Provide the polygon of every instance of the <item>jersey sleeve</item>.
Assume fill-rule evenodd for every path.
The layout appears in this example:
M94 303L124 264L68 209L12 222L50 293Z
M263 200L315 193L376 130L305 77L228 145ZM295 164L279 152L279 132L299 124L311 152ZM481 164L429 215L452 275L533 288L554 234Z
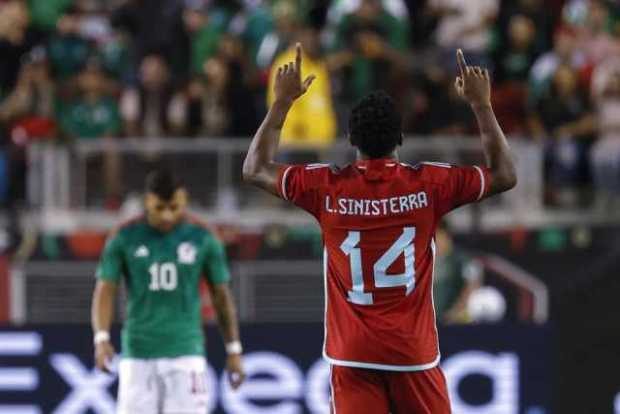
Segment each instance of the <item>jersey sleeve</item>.
M221 242L211 235L208 235L206 239L205 246L206 251L205 255L205 259L203 267L203 271L208 281L213 284L220 284L230 282L230 272L228 267L225 249Z
M117 233L109 236L108 240L107 240L96 270L96 278L100 280L115 282L115 283L119 281L123 273L123 259L122 240L119 234Z
M329 172L329 166L326 164L309 164L305 165L288 165L283 167L279 174L277 191L280 197L307 211L317 217L320 211L320 195L325 182L326 182L326 176Z
M463 205L478 201L483 198L488 191L490 184L490 175L487 167L477 166L472 166L462 167L445 164L441 165L430 166L436 179L440 183L437 202L436 206L440 215L445 214Z

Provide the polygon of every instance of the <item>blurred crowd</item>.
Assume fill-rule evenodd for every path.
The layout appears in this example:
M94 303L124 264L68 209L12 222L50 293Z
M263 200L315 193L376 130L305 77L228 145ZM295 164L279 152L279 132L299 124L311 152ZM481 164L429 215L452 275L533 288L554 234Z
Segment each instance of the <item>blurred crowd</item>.
M586 189L597 187L604 203L613 202L620 191L620 5L617 1L591 0L165 0L0 0L0 197L7 206L23 200L27 158L24 149L35 140L51 139L62 142L99 139L112 143L124 137L244 137L253 134L272 99L273 67L293 59L291 46L299 40L304 46L303 72L318 75L310 91L292 109L281 138L286 147L319 150L330 147L346 130L347 108L363 94L383 88L395 97L403 113L405 134L459 136L477 132L473 116L454 93L454 50L462 47L470 63L488 66L493 74L495 109L502 126L514 139L533 140L545 148L546 202L558 205L592 200ZM112 202L119 193L119 161L111 150L103 162L107 192Z

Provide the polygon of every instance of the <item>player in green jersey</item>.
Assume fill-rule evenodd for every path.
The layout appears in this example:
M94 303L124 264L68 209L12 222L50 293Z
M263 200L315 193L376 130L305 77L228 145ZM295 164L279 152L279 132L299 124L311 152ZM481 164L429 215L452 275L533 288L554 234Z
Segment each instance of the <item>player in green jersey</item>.
M185 213L189 194L170 171L160 170L147 176L145 203L145 214L121 226L110 235L99 263L92 309L96 364L101 370L108 370L108 363L114 355L109 333L113 315L113 305L118 285L122 280L125 284L128 296L126 318L122 335L122 357L119 366L118 414L143 414L170 413L197 414L206 412L208 390L205 386L206 372L204 340L200 311L199 280L206 277L228 354L227 367L232 388L237 388L245 378L240 358L242 351L235 308L228 285L230 277L223 247L211 231Z

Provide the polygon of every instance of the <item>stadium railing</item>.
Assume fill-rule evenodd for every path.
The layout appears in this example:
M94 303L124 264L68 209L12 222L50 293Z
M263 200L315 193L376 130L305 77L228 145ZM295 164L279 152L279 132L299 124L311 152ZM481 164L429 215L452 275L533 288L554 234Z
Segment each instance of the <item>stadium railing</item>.
M139 207L139 195L145 175L150 168L162 161L176 169L189 188L192 195L192 207L200 213L208 214L211 221L258 225L276 220L288 224L309 223L312 218L273 199L242 183L241 168L249 143L248 138L210 138L198 139L176 138L130 138L132 139L79 141L70 147L50 143L33 144L29 151L28 200L36 219L34 225L46 229L59 230L78 227L85 223L90 227L108 228L119 219L119 213L103 208L106 197L103 171L104 157L114 155L119 161L118 175L122 190L121 198L124 202L121 215L130 213ZM449 217L455 226L466 228L493 228L518 225L534 226L544 223L575 221L575 212L548 210L543 205L543 149L536 144L523 140L511 140L518 167L519 185L513 191L496 199L459 210ZM400 152L402 161L413 164L422 161L441 161L456 164L483 163L479 139L475 137L430 137L416 136L407 138ZM285 149L280 155L283 162L334 162L341 165L354 160L354 152L345 139L341 139L327 151Z

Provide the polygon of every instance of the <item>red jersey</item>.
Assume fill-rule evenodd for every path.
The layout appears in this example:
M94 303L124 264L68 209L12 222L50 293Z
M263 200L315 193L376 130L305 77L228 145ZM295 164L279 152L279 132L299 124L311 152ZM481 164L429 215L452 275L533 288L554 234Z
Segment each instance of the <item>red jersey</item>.
M414 371L434 368L439 362L439 351L432 292L435 249L434 237L436 226L442 216L457 207L481 199L488 190L490 182L489 170L483 166L459 167L438 163L422 163L416 166L399 163L393 159L378 159L358 162L341 169L322 164L287 166L280 171L278 189L280 196L312 214L320 224L324 243L325 315L325 339L323 353L325 360L336 365L398 371Z

